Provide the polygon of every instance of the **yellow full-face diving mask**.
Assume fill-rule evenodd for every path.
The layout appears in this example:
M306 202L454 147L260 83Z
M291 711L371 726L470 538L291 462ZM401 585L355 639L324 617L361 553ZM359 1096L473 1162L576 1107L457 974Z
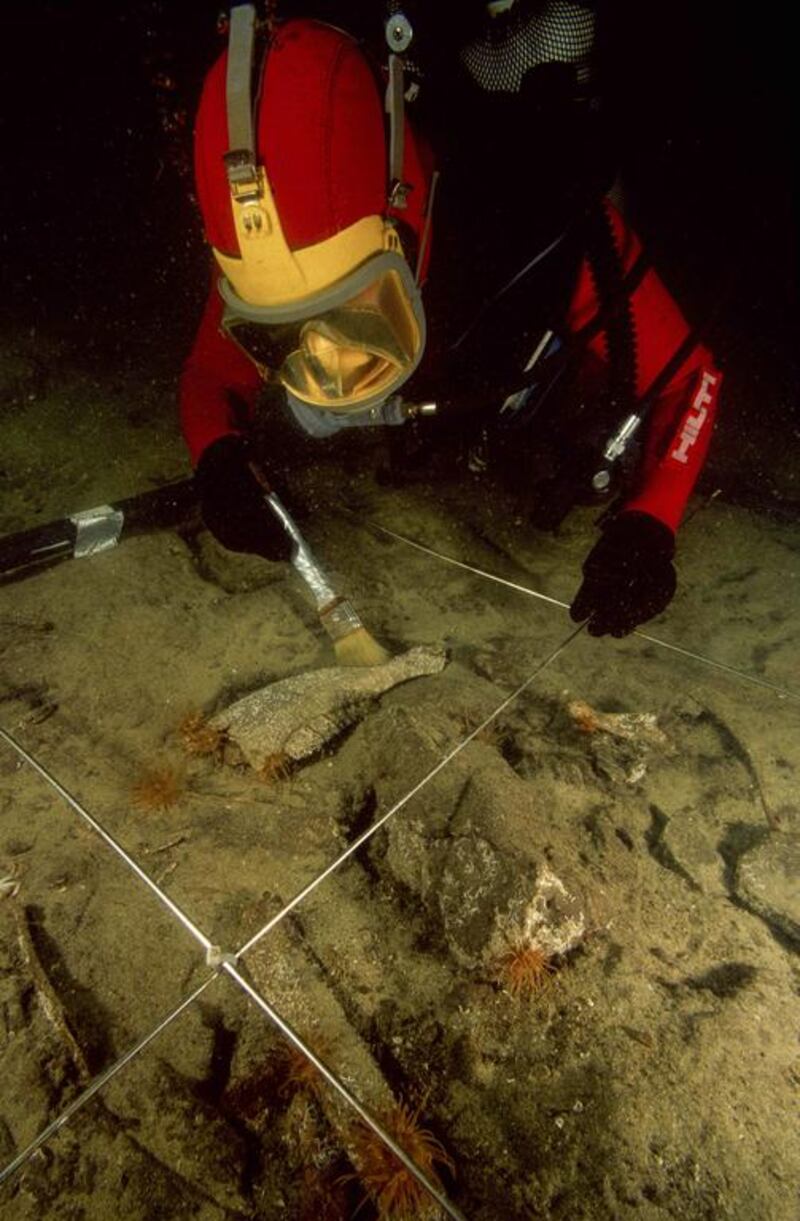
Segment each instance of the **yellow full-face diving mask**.
M425 341L425 321L418 288L402 255L383 251L329 289L302 303L282 310L249 306L237 298L225 279L220 286L226 305L223 328L270 380L279 380L294 397L314 407L343 412L370 408L394 393L410 376L421 359Z

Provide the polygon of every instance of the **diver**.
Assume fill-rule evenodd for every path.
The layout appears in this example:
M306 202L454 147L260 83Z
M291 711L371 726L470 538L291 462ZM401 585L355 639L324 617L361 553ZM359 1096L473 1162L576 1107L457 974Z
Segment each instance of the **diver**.
M347 4L319 6L313 14L259 22L251 3L231 9L228 46L205 80L194 134L197 195L216 264L207 306L181 381L181 413L207 527L227 548L287 560L291 543L269 509L253 465L252 420L263 389L308 437L324 438L353 427L403 425L435 408L440 421L457 420L471 471L495 463L526 493L531 520L541 528L554 529L576 501L603 503L602 533L583 564L583 579L569 613L593 635L623 636L665 609L675 592L674 535L706 455L722 376L661 282L614 199L614 170L595 81L597 14L589 2L513 0L462 4L454 31L437 5L384 5L380 48L370 28L351 34L317 19ZM282 468L279 454L266 464L271 479Z

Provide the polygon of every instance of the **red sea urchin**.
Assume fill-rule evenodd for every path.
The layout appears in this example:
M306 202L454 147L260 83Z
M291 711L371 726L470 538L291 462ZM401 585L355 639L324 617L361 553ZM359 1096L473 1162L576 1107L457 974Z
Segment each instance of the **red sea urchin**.
M556 969L554 962L539 946L532 942L520 940L514 942L506 953L495 962L493 974L495 981L515 997L531 996L541 991L549 984Z
M342 1181L358 1180L375 1206L380 1221L403 1221L435 1215L433 1202L423 1187L366 1124L359 1124L353 1134L353 1149L358 1171L345 1177ZM407 1104L399 1104L381 1115L381 1122L388 1132L436 1187L442 1187L436 1167L445 1167L452 1174L455 1169L453 1161L433 1133L419 1124L421 1106L413 1110Z
M184 793L184 785L182 779L172 766L167 764L142 774L131 786L131 798L135 807L142 812L164 811L173 807L179 802Z
M189 755L201 757L213 757L220 761L225 744L225 732L212 724L201 712L190 712L183 717L177 727L177 733L184 751Z

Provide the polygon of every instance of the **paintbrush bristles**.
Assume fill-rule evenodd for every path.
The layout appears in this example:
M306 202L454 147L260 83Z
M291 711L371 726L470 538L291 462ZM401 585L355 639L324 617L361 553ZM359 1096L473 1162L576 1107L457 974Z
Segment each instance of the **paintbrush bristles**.
M391 654L381 646L369 632L361 625L333 642L334 649L338 664L346 666L367 666L383 664L390 660Z
M320 610L320 620L331 638L338 663L344 666L365 666L380 665L390 660L391 656L371 635L364 627L355 609L347 598L338 597Z

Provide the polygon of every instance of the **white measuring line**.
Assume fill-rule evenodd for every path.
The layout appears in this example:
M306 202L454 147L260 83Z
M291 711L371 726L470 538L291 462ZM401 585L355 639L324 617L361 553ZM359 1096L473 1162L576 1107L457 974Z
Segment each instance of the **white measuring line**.
M78 1097L0 1172L0 1185L18 1169L92 1097L193 1002L224 969L235 981L343 1097L450 1216L463 1219L457 1208L444 1197L375 1118L370 1115L346 1087L238 972L236 963L382 827L516 699L571 643L584 628L580 624L535 668L533 672L476 727L450 751L409 791L369 827L236 952L229 954L222 953L175 902L155 883L122 846L56 778L9 733L0 726L0 737L53 788L122 860L205 949L207 962L216 969L191 995L185 998L133 1047L95 1078Z
M359 836L324 870L302 889L238 951L241 956L246 953L348 859L403 807L515 700L526 690L539 674L562 653L583 629L585 625L579 625L537 666L535 670L474 729L436 764L428 772L417 784L376 820Z
M96 1076L88 1086L68 1104L66 1108L52 1121L10 1162L0 1170L0 1186L9 1179L53 1136L110 1080L141 1052L199 997L217 976L217 971L188 995L147 1034L116 1061Z
M1 1185L105 1085L200 996L221 971L225 971L343 1097L450 1216L463 1219L462 1214L433 1185L391 1137L304 1042L237 970L235 963L256 944L372 836L529 686L532 681L565 649L586 625L580 625L538 666L534 672L479 725L428 772L426 776L357 839L234 954L223 954L85 808L1 726L0 737L46 780L72 808L76 810L205 949L207 959L216 969L201 985L183 999L149 1033L100 1074L10 1163L0 1171ZM566 610L569 604L446 555L370 520L367 526L447 563ZM638 630L634 634L654 644L791 699L800 699L797 693Z
M323 1075L348 1101L411 1172L452 1216L462 1215L442 1199L403 1151L316 1056L238 972L234 964L350 857L507 707L572 641L585 625L579 625L528 678L414 787L356 840L233 955L221 955L214 973L164 1017L158 1025L103 1072L0 1173L0 1184L4 1182L114 1076L178 1017L224 969ZM169 896L159 888L107 831L9 734L0 727L0 736L56 790L122 858L136 874L206 950L207 958L213 959L216 948ZM569 604L444 554L369 520L369 527L442 561L560 608L568 609ZM800 699L797 693L702 655L636 630L636 636L656 645L792 699Z
M191 995L185 998L133 1047L95 1078L76 1099L0 1172L0 1185L12 1175L96 1093L179 1016L213 981L221 970L225 970L350 1104L434 1198L453 1217L462 1218L456 1207L446 1200L393 1139L335 1076L240 975L234 965L329 876L347 860L497 717L564 651L584 628L580 624L536 668L526 680L507 697L412 788L366 830L237 951L232 954L223 954L168 895L156 884L115 839L12 735L0 727L0 737L26 762L96 831L206 950L207 961L214 963L215 971Z
M571 604L447 555L371 520L361 518L350 510L344 509L345 514L374 531L384 534L411 547L451 565L549 604L568 610ZM661 648L716 669L744 681L771 691L785 698L800 702L800 693L784 687L706 656L660 639L636 628L632 634Z
M314 1066L445 1211L454 1221L465 1221L463 1215L416 1164L383 1126L358 1100L332 1070L327 1067L236 968L236 960L240 954L225 954L214 944L166 893L147 874L122 846L56 778L10 734L0 726L0 737L56 791L146 885L167 910L180 922L205 949L207 962L216 968L214 974L175 1007L151 1032L90 1083L76 1099L0 1172L0 1185L18 1169L96 1093L192 1003L214 979L220 970L224 970L273 1023Z

